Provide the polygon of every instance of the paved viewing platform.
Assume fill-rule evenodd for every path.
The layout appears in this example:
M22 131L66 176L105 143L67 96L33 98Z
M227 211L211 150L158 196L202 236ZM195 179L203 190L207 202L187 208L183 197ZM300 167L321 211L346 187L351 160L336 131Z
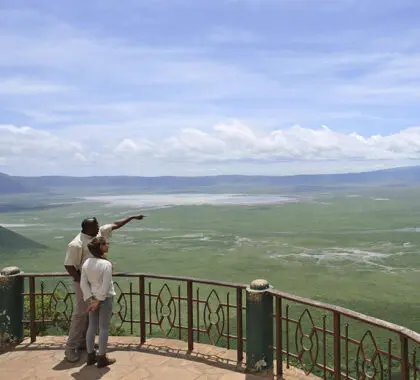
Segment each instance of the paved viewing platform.
M114 380L166 379L175 380L226 380L243 379L250 380L267 379L267 376L247 374L243 366L236 363L236 351L202 344L195 344L193 353L187 353L187 343L180 341L156 338L148 339L147 343L140 346L136 337L110 336L109 355L117 359L117 363L107 368L99 369L94 366L86 367L86 354L82 356L81 362L75 363L69 363L64 360L64 349L66 337L38 337L36 342L32 343L27 339L11 351L5 352L0 355L0 364L1 378L9 378L15 380L31 380L74 379L91 380L95 379ZM305 376L303 372L293 367L284 371L284 379L309 379L313 376Z

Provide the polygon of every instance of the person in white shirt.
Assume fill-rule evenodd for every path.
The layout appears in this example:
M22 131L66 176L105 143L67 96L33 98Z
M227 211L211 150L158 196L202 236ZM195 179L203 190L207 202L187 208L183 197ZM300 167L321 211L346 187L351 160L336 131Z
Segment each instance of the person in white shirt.
M65 268L70 275L74 280L74 289L76 297L76 305L69 331L65 352L65 358L70 362L76 362L80 360L80 354L78 350L86 348L86 333L88 326L88 305L83 299L82 293L80 287L81 270L83 265L87 258L92 256L88 248L88 243L95 237L104 237L108 242L113 230L117 230L132 220L140 220L144 218L142 214L128 217L110 224L107 224L100 227L98 222L95 217L84 219L82 223L82 231L69 243L64 263Z
M98 369L115 363L115 359L107 358L106 351L109 334L109 327L112 315L113 297L116 295L112 279L112 263L104 256L108 251L108 243L104 237L96 237L88 245L90 253L94 256L87 259L82 266L80 286L82 291L84 301L89 304L89 325L86 336L87 358L87 365L93 365L96 361ZM97 357L94 348L95 336L99 327L99 348Z

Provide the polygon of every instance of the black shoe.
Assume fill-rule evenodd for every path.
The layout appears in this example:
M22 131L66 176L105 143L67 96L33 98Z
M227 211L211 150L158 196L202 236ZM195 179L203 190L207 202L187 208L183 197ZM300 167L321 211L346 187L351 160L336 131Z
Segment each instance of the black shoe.
M92 353L88 353L87 358L87 366L90 366L96 363L97 361L96 353L94 352Z
M102 355L97 357L97 366L98 368L102 368L113 364L117 361L115 360L117 359L109 358L105 355Z

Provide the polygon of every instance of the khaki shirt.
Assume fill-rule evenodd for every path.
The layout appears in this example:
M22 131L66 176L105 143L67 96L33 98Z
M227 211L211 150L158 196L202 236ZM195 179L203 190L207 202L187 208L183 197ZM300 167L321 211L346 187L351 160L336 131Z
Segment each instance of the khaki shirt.
M80 271L84 263L89 257L93 257L88 248L88 243L94 238L81 232L68 244L68 246L64 262L64 266L73 266ZM104 237L108 242L112 234L112 224L108 224L100 227L97 237Z

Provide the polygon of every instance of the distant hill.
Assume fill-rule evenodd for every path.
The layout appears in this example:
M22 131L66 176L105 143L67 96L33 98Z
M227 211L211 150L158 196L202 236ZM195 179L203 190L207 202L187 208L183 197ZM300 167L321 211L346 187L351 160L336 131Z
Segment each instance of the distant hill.
M4 194L21 193L26 191L25 187L19 180L5 174L0 173L0 194Z
M140 191L205 191L206 189L217 188L226 190L231 189L239 190L254 187L279 188L284 187L306 189L329 187L345 187L351 185L378 185L391 186L420 184L420 166L415 166L357 173L280 176L229 175L192 177L163 176L159 177L117 176L76 177L62 176L22 177L14 177L0 174L0 193L25 192L43 189L43 191L63 191L81 188L98 189L130 189Z
M26 181L22 181L20 177L14 177L1 173L0 174L0 194L18 194L34 192L40 191L41 189L34 186L30 186L29 184L23 183Z
M2 251L6 251L29 250L36 250L48 248L44 245L27 238L22 235L12 231L4 227L0 226L0 257L2 252Z

